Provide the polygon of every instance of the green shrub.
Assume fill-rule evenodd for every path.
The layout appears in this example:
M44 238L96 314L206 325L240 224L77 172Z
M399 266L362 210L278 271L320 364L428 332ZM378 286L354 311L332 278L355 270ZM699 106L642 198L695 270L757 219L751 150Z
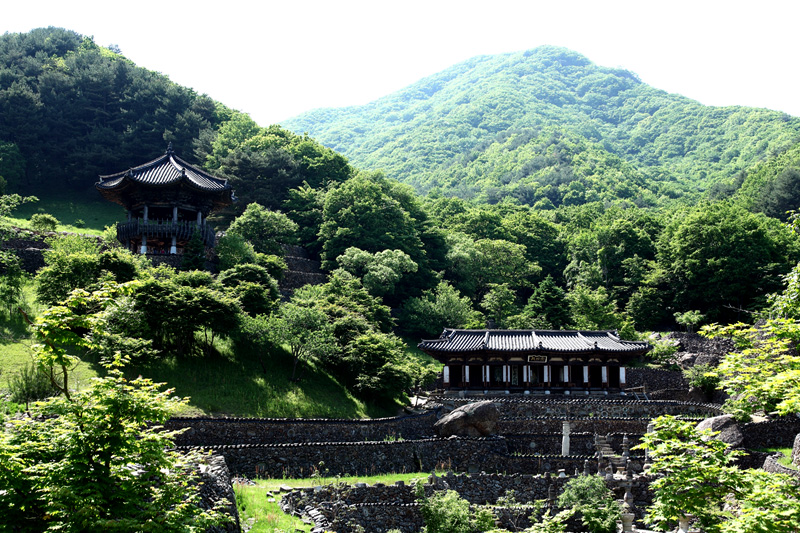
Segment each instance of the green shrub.
M32 402L46 399L58 395L58 389L54 387L47 373L31 362L19 370L11 379L9 383L9 389L12 402L23 403L27 406Z
M30 218L30 222L31 226L34 230L42 232L51 231L55 231L55 230L59 223L58 219L54 216L46 213L35 213Z
M713 367L707 364L699 364L684 370L683 373L690 386L702 389L707 396L711 396L715 390L719 388L720 378L714 371Z
M583 523L591 533L614 533L616 529L616 523L621 517L619 505L613 500L613 495L606 485L604 480L597 476L579 476L569 480L565 485L562 493L559 497L557 502L560 507L574 507L581 515Z
M476 531L484 532L493 529L495 525L493 515L486 509L471 510L469 502L461 498L456 491L449 490L435 493L427 498L423 497L419 508L425 522L425 533L472 533Z

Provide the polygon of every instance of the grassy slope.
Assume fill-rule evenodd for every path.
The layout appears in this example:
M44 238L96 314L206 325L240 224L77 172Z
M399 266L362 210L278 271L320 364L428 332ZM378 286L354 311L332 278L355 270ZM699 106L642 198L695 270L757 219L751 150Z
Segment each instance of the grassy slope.
M325 372L311 364L301 364L300 382L290 382L292 359L282 350L263 355L266 371L262 368L258 355L240 349L235 355L230 341L217 342L217 352L214 356L178 358L169 354L146 364L131 364L126 371L129 377L144 376L173 388L178 396L191 398L186 409L175 415L190 416L299 417L308 418L356 418L393 416L400 405L371 405L353 396L340 384ZM20 369L31 362L31 340L25 324L17 314L10 319L4 314L0 314L0 397L8 392L11 381ZM93 360L86 358L73 370L72 386L85 387L91 378L103 374L103 367ZM29 316L35 316L37 309L33 301L32 283L25 290Z
M46 193L36 193L40 201L19 206L5 221L12 225L25 228L30 228L29 221L31 215L38 213L48 213L56 217L61 223L57 230L62 231L92 234L100 235L105 227L113 225L119 221L124 220L125 212L119 205L105 201L94 189L81 192L67 191L51 196Z

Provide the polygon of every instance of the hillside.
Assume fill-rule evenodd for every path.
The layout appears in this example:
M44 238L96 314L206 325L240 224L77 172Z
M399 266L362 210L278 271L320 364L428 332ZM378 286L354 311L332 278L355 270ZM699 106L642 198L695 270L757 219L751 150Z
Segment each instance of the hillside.
M800 120L781 112L743 107L709 107L682 96L668 93L642 83L633 72L597 66L580 54L561 48L545 46L524 52L473 58L364 106L314 110L283 122L282 126L297 132L304 132L349 157L356 167L385 170L387 174L427 192L435 187L462 197L476 196L492 202L511 195L530 205L545 198L555 198L557 204L568 192L572 180L603 197L616 188L613 182L598 185L592 173L579 172L559 177L556 172L538 172L546 166L536 156L551 156L564 150L539 148L531 150L529 139L547 137L555 127L573 139L584 159L596 159L604 151L620 159L621 173L636 176L633 197L641 196L640 202L651 203L688 194L696 196L718 181L730 180L739 172L796 142L800 133ZM551 184L560 191L545 190Z

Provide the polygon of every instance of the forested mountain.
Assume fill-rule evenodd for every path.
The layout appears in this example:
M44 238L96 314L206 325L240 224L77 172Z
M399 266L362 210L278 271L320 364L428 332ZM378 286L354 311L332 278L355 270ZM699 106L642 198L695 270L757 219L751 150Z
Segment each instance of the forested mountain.
M227 268L253 261L268 269L280 263L264 258L283 244L298 243L319 258L332 276L331 299L364 286L374 298L398 311L398 327L412 334L436 334L443 326L493 324L498 327L654 328L674 325L675 317L691 312L707 321L734 321L764 306L800 257L800 240L780 219L800 204L800 119L764 109L710 107L649 87L627 71L597 67L575 52L547 46L523 53L475 58L361 108L313 111L286 124L315 136L296 134L277 125L262 128L247 115L176 84L75 33L54 27L0 37L0 176L9 182L5 192L50 195L64 187L86 189L101 175L158 157L171 141L176 151L232 184L240 201L214 223L239 238L227 240ZM341 338L343 347L353 340L349 333ZM362 335L370 328L352 323Z
M632 72L598 66L576 52L545 45L525 52L473 58L364 106L315 110L283 122L284 127L306 133L347 156L358 168L383 169L389 176L411 184L424 193L438 187L444 194L495 202L509 195L528 205L549 201L556 205L619 197L628 198L641 205L651 205L688 194L694 197L714 183L732 181L739 172L796 142L800 133L800 120L781 112L743 107L713 107L645 85Z

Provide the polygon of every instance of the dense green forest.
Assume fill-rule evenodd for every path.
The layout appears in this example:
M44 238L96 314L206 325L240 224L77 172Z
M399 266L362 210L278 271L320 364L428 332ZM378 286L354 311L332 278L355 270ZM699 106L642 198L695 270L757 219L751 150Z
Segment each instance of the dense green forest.
M435 336L445 327L618 329L631 338L647 330L756 319L800 259L800 242L786 215L800 201L800 120L774 111L743 108L713 108L646 86L629 72L599 67L570 51L545 46L525 53L475 58L364 107L312 112L285 124L315 136L294 133L278 125L262 127L245 114L179 86L74 32L52 28L0 37L0 164L6 212L20 200L15 193L50 197L69 188L90 195L98 174L120 170L159 156L170 141L178 153L233 183L239 202L216 218L217 229L227 231L218 248L220 274L165 273L106 245L56 244L34 281L39 305L56 306L74 288L97 289L99 281L136 284L126 301L131 320L115 317L112 340L147 354L200 355L213 352L219 338L233 343L242 354L286 347L294 373L312 361L361 398L392 398L432 373L423 363L409 364L399 337ZM328 282L300 289L288 300L281 300L275 286L285 267L282 244L300 244L321 260ZM12 280L14 257L6 252L3 298L9 310L23 283ZM192 308L190 325L173 322Z

